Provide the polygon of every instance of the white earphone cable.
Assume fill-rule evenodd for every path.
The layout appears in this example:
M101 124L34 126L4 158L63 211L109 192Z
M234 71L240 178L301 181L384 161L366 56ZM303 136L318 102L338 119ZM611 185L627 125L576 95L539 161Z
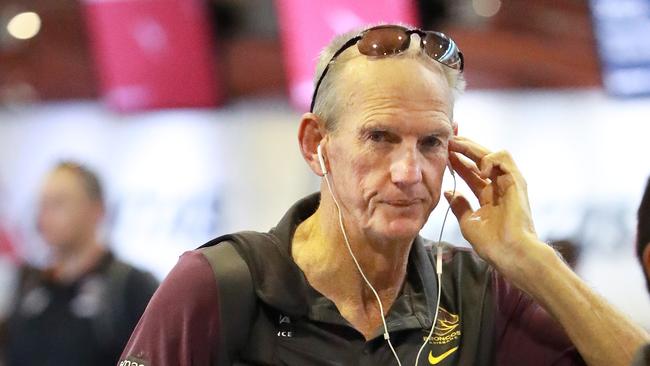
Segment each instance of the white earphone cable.
M432 326L427 337L417 353L414 366L417 366L419 358L425 346L432 336L437 322L440 305L442 282L441 284L442 268L442 237L447 218L451 208L450 204L445 213L442 224L436 249L436 269L438 285L437 288L437 296L435 312ZM453 179L453 189L452 198L455 194L456 190L456 177L450 167L450 171Z

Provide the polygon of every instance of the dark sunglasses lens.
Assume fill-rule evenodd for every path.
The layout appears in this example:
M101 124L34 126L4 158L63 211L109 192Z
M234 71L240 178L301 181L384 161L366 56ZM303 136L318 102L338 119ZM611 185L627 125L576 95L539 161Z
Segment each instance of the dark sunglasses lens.
M410 38L404 29L399 28L379 27L370 29L363 34L362 37L358 43L359 52L368 56L387 56L396 54L408 49Z
M454 69L462 70L462 59L458 49L454 42L447 37L440 33L432 32L427 32L426 35L422 41L425 51L429 56L443 64L444 64Z

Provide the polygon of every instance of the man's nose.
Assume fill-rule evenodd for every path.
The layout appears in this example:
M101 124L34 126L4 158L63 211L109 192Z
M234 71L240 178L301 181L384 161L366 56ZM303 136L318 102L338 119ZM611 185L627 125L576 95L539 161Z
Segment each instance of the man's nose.
M419 183L422 181L422 170L421 163L417 154L417 150L414 148L404 148L397 152L394 160L391 165L391 179L394 184L401 185L411 185Z

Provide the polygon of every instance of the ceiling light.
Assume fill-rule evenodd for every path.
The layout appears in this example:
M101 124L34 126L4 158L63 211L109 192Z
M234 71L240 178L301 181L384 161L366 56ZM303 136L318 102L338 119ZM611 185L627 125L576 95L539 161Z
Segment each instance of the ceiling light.
M484 17L491 17L497 14L501 6L501 0L473 0L472 3L473 8L477 15Z
M32 38L39 33L41 26L41 20L37 13L31 12L23 12L14 16L7 24L7 30L10 35L17 39L24 40Z

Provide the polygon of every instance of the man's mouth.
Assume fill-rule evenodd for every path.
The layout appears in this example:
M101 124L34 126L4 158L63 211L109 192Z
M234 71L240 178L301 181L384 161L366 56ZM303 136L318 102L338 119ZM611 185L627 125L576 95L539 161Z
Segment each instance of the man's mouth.
M383 203L393 206L400 207L409 207L420 203L423 200L417 199L411 199L409 200L384 200Z

